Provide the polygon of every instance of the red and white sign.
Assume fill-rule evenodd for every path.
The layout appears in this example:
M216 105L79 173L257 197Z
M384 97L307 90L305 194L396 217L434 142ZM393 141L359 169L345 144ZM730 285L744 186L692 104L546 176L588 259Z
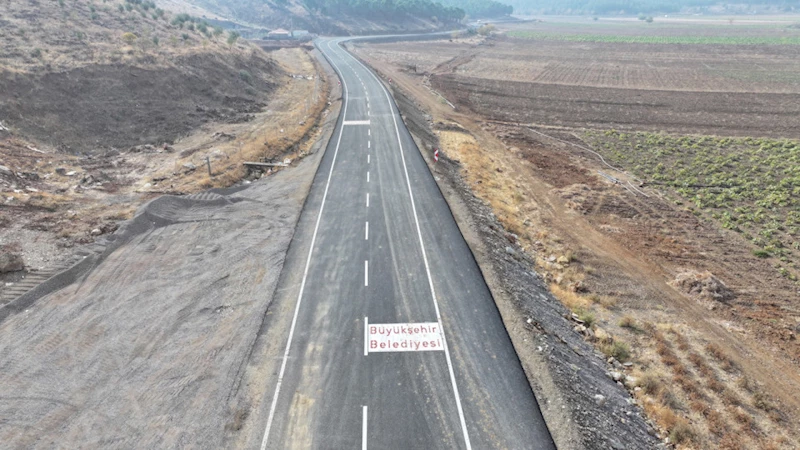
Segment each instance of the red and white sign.
M439 160L439 150L437 147L434 152L434 162L438 162Z
M365 317L365 355L372 352L409 352L445 350L440 327L438 322L424 323L370 324Z

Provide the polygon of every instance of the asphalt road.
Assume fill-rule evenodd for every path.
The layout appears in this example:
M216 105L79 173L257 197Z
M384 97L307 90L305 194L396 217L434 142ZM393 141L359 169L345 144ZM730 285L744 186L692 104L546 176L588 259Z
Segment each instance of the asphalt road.
M267 323L284 321L274 362L276 377L271 377L265 402L262 448L477 448L545 449L555 448L536 401L484 279L446 203L388 93L375 76L339 46L340 38L316 42L340 75L344 97L342 113L317 174L294 239L307 242L305 253L289 251L286 267L302 268L302 274L283 275L297 281L285 284L269 311ZM398 325L383 328L375 324Z

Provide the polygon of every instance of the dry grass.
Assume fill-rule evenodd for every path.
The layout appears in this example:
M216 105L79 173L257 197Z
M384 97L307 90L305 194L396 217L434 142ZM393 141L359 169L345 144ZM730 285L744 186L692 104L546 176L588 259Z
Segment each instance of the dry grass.
M550 290L556 298L570 310L576 313L590 309L591 304L590 300L586 297L576 293L569 289L564 288L554 282L550 286Z
M714 343L708 343L705 348L708 354L709 354L720 363L720 367L725 371L731 373L738 371L738 366L724 351L721 347Z
M642 390L645 394L653 396L657 395L663 387L663 382L661 378L656 374L651 372L647 372L640 377L637 381L637 385L642 388Z
M679 419L671 429L669 435L671 443L678 444L686 444L693 441L696 437L695 429L684 419Z
M313 80L286 78L283 85L275 92L266 112L259 114L254 122L256 126L249 125L236 128L235 137L228 141L204 140L188 140L184 143L175 144L180 153L187 156L176 158L167 170L161 170L153 175L153 179L168 178L175 191L188 192L215 187L228 187L247 177L249 173L242 163L249 161L262 162L268 159L281 160L288 158L294 161L303 157L319 135L318 123L327 104L329 83L323 76ZM284 49L272 53L272 57L289 73L320 74L324 73L315 60L301 49ZM212 178L208 175L205 159L211 152ZM197 170L188 171L182 166L192 163Z
M627 344L616 339L614 339L609 343L603 343L600 345L600 349L605 355L609 357L613 357L619 361L624 362L629 360L631 356L631 352L630 348Z
M642 328L637 323L635 318L630 315L625 315L619 320L618 325L623 328L626 328L632 331L637 332L642 331Z

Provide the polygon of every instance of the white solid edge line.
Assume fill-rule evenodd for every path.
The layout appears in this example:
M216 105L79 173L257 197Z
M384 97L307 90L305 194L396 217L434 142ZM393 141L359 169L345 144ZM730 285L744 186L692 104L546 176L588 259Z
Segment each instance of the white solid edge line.
M290 328L289 334L279 373L278 380L271 404L267 423L261 445L261 450L265 450L268 442L268 439L272 424L286 366L292 342L302 298L312 257L314 247L331 180L343 133L348 101L348 88L342 73L331 58L331 63L340 75L345 94L345 103L342 112L342 126L340 127L339 134L320 208L315 226L304 272L292 322ZM329 49L334 52L329 40L327 43Z
M368 419L368 407L365 405L363 405L362 426L362 450L367 450L367 441Z
M381 87L389 104L391 114L394 124L407 184L417 231L429 284L437 318L441 331L449 373L452 385L465 443L467 449L471 450L471 445L455 376L448 345L444 334L438 302L433 284L420 227L409 176L405 159L396 115L392 106L391 98L388 91L373 72L367 68L357 59L345 51L345 53L369 73Z
M369 337L368 328L368 317L365 316L364 321L364 356L367 356L369 352L368 343L368 335Z

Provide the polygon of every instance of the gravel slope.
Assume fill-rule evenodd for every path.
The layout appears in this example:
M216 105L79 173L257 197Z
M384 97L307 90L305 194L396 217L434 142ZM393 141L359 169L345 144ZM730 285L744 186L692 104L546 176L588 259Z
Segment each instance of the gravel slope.
M235 419L228 401L237 393L243 368L270 300L321 152L290 169L244 188L198 194L186 197L161 196L144 207L102 246L98 246L77 266L5 308L0 317L0 440L5 448L110 448L222 447L223 429Z

